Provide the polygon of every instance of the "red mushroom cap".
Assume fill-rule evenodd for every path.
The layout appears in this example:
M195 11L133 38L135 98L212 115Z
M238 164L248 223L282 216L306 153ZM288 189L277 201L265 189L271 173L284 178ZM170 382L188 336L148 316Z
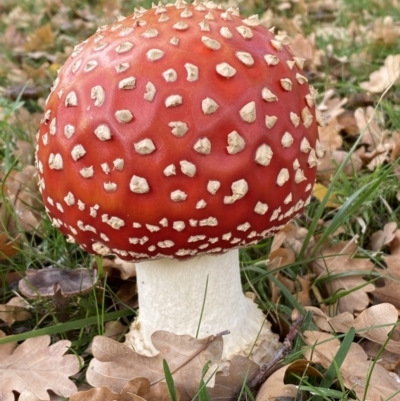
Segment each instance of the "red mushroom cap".
M321 150L319 146L314 102L315 92L301 72L303 60L293 56L287 37L274 34L259 24L256 17L241 19L235 9L223 10L211 3L188 5L180 1L174 5L160 5L148 10L141 9L125 19L101 28L87 40L77 46L60 71L47 102L38 137L37 156L40 189L49 215L54 225L89 252L101 254L116 254L123 259L138 260L166 257L181 259L205 253L221 253L233 248L256 242L275 233L301 212L309 201Z

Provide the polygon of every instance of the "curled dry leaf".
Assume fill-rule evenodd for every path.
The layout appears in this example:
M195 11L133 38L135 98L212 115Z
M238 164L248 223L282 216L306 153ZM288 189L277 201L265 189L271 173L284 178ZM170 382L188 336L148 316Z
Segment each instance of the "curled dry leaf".
M334 151L327 151L321 159L319 165L318 164L317 176L319 180L329 185L332 177L337 170L338 166L342 164L348 156L348 152L341 150L336 150ZM363 162L357 153L352 153L349 160L348 160L343 169L343 172L348 176L352 176L357 172L361 171Z
M291 47L296 56L306 59L305 63L304 68L307 72L308 70L315 71L322 63L322 59L324 55L323 51L316 48L316 40L314 32L307 37L305 37L299 33L292 39Z
M362 108L356 109L354 115L359 131L362 136L361 143L367 145L370 152L382 148L382 144L386 139L387 135L387 131L382 128L383 122L384 124L382 115L378 112L372 106L368 106L366 109Z
M291 384L285 384L285 377L289 377L292 373L298 376L312 376L320 378L324 376L316 369L312 365L309 360L298 360L281 368L273 373L264 383L257 394L256 401L260 401L280 399L298 399L299 391L300 391L297 385Z
M342 98L334 97L337 92L333 89L329 89L323 94L323 98L321 102L318 106L318 110L324 113L326 121L330 126L333 121L337 124L336 118L345 112L345 110L343 107L347 102L347 98ZM321 136L321 129L320 134Z
M22 321L26 320L30 317L30 313L25 309L28 305L27 302L19 297L13 297L4 305L0 305L0 319L7 323L10 327L15 321Z
M358 398L369 400L391 400L400 401L400 396L399 392L400 385L391 374L378 364L373 365L360 345L356 343L352 343L350 349L339 370L345 387L354 391ZM329 334L312 331L307 331L303 333L306 344L311 346L304 351L304 355L313 362L320 363L326 370L330 366L340 346L339 340Z
M108 275L112 275L114 270L119 271L120 277L124 280L128 280L129 278L136 277L136 270L135 263L124 261L117 257L113 260L108 259L104 258L102 260L103 268Z
M15 401L13 391L21 393L26 390L31 392L40 400L50 400L48 390L52 390L56 394L68 397L77 391L77 387L68 377L76 374L79 370L82 363L81 358L74 355L64 355L70 346L70 341L63 340L50 345L50 336L43 336L25 340L18 348L16 343L9 343L0 345L0 400L5 401Z
M288 223L274 238L271 248L271 255L273 251L283 246L288 249L291 249L295 254L299 253L302 247L308 232L306 228L298 226L292 223ZM309 248L314 244L310 241Z
M377 305L374 305L366 309L355 318L351 313L347 312L341 313L333 317L328 316L318 308L314 307L305 308L313 313L313 320L320 329L329 332L336 332L347 333L353 326L356 330L358 335L378 344L385 345L386 350L400 355L400 342L387 339L396 324L398 319L398 313L396 308L392 305L387 303Z
M2 260L10 258L19 252L18 251L19 237L16 238L12 240L9 240L6 234L2 233L0 233L0 260Z
M323 127L319 127L319 133L320 141L323 147L327 150L333 151L338 149L342 146L343 140L340 134L339 134L341 127L338 122L335 116L329 123Z
M380 269L376 267L374 271L382 275L376 282L375 289L372 294L381 302L388 302L400 309L400 255L395 255L391 254L391 255L384 257L383 260L387 267L387 269Z
M381 93L387 89L390 85L400 83L400 54L396 55L390 55L386 58L383 66L378 70L371 73L368 82L363 82L359 85L365 90L374 93Z
M14 207L15 216L17 216L19 225L23 231L30 231L37 228L40 223L40 214L38 211L41 207L40 197L37 186L35 177L36 171L36 167L27 165L21 172L13 171L10 172L5 183L5 192L6 196ZM13 223L9 224L10 216L4 204L0 210L4 222L11 232L20 232Z
M160 383L156 388L152 387L148 379L142 377L138 377L128 382L118 394L105 386L98 388L94 388L89 390L76 393L70 397L70 401L172 401L172 398L170 397L166 383ZM180 400L179 394L176 401Z
M379 251L385 246L389 244L394 240L396 236L397 226L397 222L390 222L384 225L383 230L379 230L373 233L371 236L369 247L371 249L374 251Z
M325 288L330 295L338 294L342 291L348 291L350 292L339 299L339 311L343 312L347 311L352 313L355 311L361 311L365 309L369 303L369 299L367 293L372 292L376 287L372 284L367 283L363 277L366 272L372 271L373 265L368 259L354 258L357 248L356 240L340 242L331 246L327 246L321 249L319 258L314 261L312 266L315 273L321 277L344 274L343 276L333 277L325 283ZM357 273L358 270L360 275L346 275L346 273L351 272Z
M176 388L181 396L181 401L191 400L198 390L204 366L210 361L212 370L221 360L223 341L221 336L211 337L199 340L187 335L177 335L164 331L156 331L152 337L153 344L161 352L153 357L147 357L138 354L125 345L98 335L93 341L92 350L94 357L89 366L86 377L88 382L95 387L106 386L118 394L129 381L135 378L145 376L152 384L153 391L160 391L158 388L164 380L163 359L166 360L173 375ZM209 383L214 383L214 387L209 389L211 399L218 399L235 400L242 386L243 381L246 377L250 380L258 371L258 365L243 357L235 356L231 362L228 376L219 371Z
M117 341L124 333L127 329L127 326L123 325L121 322L117 321L107 321L105 325L104 336L112 339Z
M26 271L26 277L20 280L18 286L19 289L22 294L29 298L46 297L53 297L55 294L55 290L59 289L64 297L80 294L84 294L92 289L97 279L97 274L96 270L91 270L84 268L72 269L50 268L44 268L46 269L36 270L31 269Z

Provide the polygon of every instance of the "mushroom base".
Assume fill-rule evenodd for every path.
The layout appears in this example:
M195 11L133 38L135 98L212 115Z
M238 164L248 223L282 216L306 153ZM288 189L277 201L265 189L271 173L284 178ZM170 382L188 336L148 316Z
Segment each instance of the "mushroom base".
M203 255L181 262L165 259L139 263L136 267L140 310L138 318L133 322L126 337L126 344L142 355L152 356L158 353L151 343L151 334L158 330L164 330L178 334L188 334L194 337L203 338L227 330L231 333L224 336L223 360L230 360L234 354L248 356L258 364L267 362L275 353L279 345L278 336L272 333L263 313L251 299L243 294L241 284L238 250L233 250L218 256Z

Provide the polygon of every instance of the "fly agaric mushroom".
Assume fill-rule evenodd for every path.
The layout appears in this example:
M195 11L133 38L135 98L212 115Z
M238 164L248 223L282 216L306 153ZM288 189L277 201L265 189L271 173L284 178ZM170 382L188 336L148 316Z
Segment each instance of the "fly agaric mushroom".
M132 325L127 342L139 353L151 356L155 351L149 338L154 331L161 330L201 337L227 330L231 333L224 338L224 359L230 359L233 354L247 354L252 350L260 355L273 353L278 344L261 310L242 293L237 249L275 234L291 220L300 215L310 199L318 161L323 153L318 141L315 101L316 92L301 71L304 60L293 55L287 36L276 34L260 25L256 17L241 19L236 8L223 9L211 2L189 5L179 0L174 4L158 5L149 10L141 9L111 25L100 27L94 35L77 46L60 71L48 99L40 128L36 153L40 190L53 225L89 252L105 256L113 254L125 260L136 261L140 316Z

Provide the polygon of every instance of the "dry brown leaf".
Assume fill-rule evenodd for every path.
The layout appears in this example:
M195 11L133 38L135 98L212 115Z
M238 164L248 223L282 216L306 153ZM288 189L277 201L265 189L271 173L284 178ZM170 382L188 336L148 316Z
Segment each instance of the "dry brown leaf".
M28 319L31 315L26 309L28 305L27 302L19 297L13 297L4 305L0 305L0 319L7 323L10 327L15 321L23 321Z
M61 294L65 297L67 297L86 293L92 289L97 279L97 271L84 268L71 269L53 268L46 268L39 270L30 269L26 271L26 277L20 280L18 287L21 293L25 296L30 298L47 297L53 297L58 287L60 288Z
M398 313L396 308L392 305L387 303L374 305L366 309L355 318L351 313L347 312L341 313L333 317L329 317L318 308L314 307L305 308L313 313L313 320L320 329L329 332L336 332L347 333L353 326L357 331L357 335L363 337L381 345L385 345L385 349L396 354L400 354L400 342L387 339L396 324L398 319Z
M377 280L373 294L380 302L388 302L400 309L400 255L393 255L385 256L383 259L388 269L383 269L375 268L374 271L383 275L381 278Z
M19 237L16 238L12 240L9 240L7 235L3 233L0 233L0 260L2 260L13 257L13 256L19 252L18 247L19 241Z
M142 377L138 377L128 382L118 394L105 386L98 388L93 388L89 390L76 393L70 397L70 401L147 401L171 401L172 399L169 394L166 383L159 383L157 387L152 387L148 379ZM180 396L177 394L177 400L180 401Z
M347 311L352 313L355 311L361 311L365 309L369 303L369 299L367 293L372 292L376 287L372 284L368 284L364 279L365 272L372 271L373 265L368 259L354 258L357 249L357 245L356 241L343 241L331 246L320 249L320 259L316 259L313 263L313 269L316 274L323 277L345 273L361 271L359 275L342 276L329 280L325 286L328 293L332 295L337 294L341 291L350 291L350 293L344 296L339 299L339 311L343 312ZM355 289L360 286L361 288Z
M11 171L7 178L5 185L5 193L7 197L13 205L15 214L18 218L19 225L23 231L30 231L38 227L40 223L40 214L38 210L41 208L40 196L35 178L36 172L35 167L29 165L24 167L21 172ZM4 220L7 224L9 218L7 210L0 210ZM21 231L11 225L11 229L8 231ZM8 209L3 206L3 209Z
M397 230L395 233L395 238L391 241L389 245L391 253L391 256L400 256L400 230Z
M322 63L323 51L317 49L315 44L316 40L314 32L306 38L302 34L298 34L293 38L290 46L296 56L306 59L304 67L305 70L316 70Z
M378 364L374 364L370 361L360 345L356 343L352 343L349 351L340 369L340 373L344 384L348 389L352 389L360 399L373 400L384 400L388 399L398 401L400 400L400 384L383 368ZM307 358L316 363L320 363L326 369L330 366L340 346L339 340L329 334L325 333L307 331L303 333L306 344L311 346L303 352Z
M301 286L301 290L299 291L295 294L295 298L297 299L298 303L304 307L311 305L311 299L310 295L311 281L313 277L313 275L309 274L303 277L301 276L296 277L299 282Z
M32 338L25 341L17 347L17 343L9 343L0 345L0 392L0 400L5 401L14 401L14 396L13 391L21 392L28 390L41 400L50 400L48 390L51 390L57 394L67 397L78 391L76 385L68 378L78 372L82 363L81 358L74 355L64 355L70 346L70 341L63 340L50 345L50 336L39 336L41 337Z
M329 151L325 152L324 156L320 160L317 170L317 178L325 184L329 185L332 177L335 173L340 165L346 160L348 156L348 152L341 150L337 150L333 151ZM352 153L349 160L348 160L343 169L343 172L348 176L352 176L357 172L361 171L363 163L361 159L357 153Z
M374 21L373 29L372 34L372 38L376 43L377 45L390 46L395 46L398 42L400 38L400 26L399 22L393 20L393 16L388 15L383 18L378 19Z
M392 138L393 147L390 156L390 160L392 163L396 161L396 160L400 158L400 132L396 131L392 132Z
M337 124L337 117L343 114L346 110L342 107L347 103L347 98L342 98L335 97L336 93L335 89L328 89L324 94L321 102L318 106L318 110L324 114L326 121L330 126L333 121Z
M340 134L339 134L341 127L338 122L337 117L331 119L329 123L323 127L319 127L319 135L320 141L323 147L332 151L339 149L342 145L343 140Z
M20 395L19 394L18 401L65 401L65 397L51 393L50 394L50 398L46 400L44 400L39 398L33 393L28 390L24 390Z
M372 106L368 106L366 109L362 108L356 108L354 115L359 131L362 136L361 143L367 145L370 152L374 150L379 150L382 146L383 142L385 141L387 136L387 132L382 129L383 122L383 118L381 117L380 113L376 112ZM385 148L383 147L382 153Z
M127 329L127 326L123 325L121 322L117 321L107 321L105 325L104 336L112 339L118 341L120 337L124 334Z
M400 54L395 55L390 55L386 58L383 66L378 70L370 74L369 81L360 83L361 88L367 91L374 93L381 93L385 90L392 84L396 84L400 82Z
M384 225L383 230L376 231L372 234L370 239L369 248L375 251L379 251L385 246L389 244L395 238L397 229L397 222L390 222Z
M262 401L280 399L297 399L300 390L297 385L291 384L285 384L285 377L292 373L294 373L300 377L304 375L309 376L313 376L321 378L324 376L310 364L310 361L304 360L298 360L281 368L272 374L261 387L257 394L256 401Z
M25 51L29 52L41 50L45 50L54 44L55 36L50 23L38 28L29 35L26 42L23 47Z
M118 270L120 273L120 277L124 280L128 280L129 278L136 277L136 268L135 263L124 261L117 257L113 260L103 258L102 263L103 263L103 267L107 272L111 273L111 270L114 269Z
M152 383L152 387L157 387L164 379L164 374L162 360L166 360L173 375L176 388L180 394L182 401L191 400L198 390L203 368L210 361L212 373L214 365L219 363L222 355L223 340L221 336L207 338L199 340L187 335L180 336L164 331L157 331L152 336L152 343L161 352L153 357L147 357L138 354L128 347L105 337L97 336L93 341L92 350L94 357L89 366L87 373L87 381L94 387L106 386L116 393L120 393L125 385L134 378L144 376ZM258 371L258 365L243 357L235 356L231 362L228 377L221 372L216 373L214 387L209 389L213 397L225 397L234 400L243 385L239 377L251 379Z

